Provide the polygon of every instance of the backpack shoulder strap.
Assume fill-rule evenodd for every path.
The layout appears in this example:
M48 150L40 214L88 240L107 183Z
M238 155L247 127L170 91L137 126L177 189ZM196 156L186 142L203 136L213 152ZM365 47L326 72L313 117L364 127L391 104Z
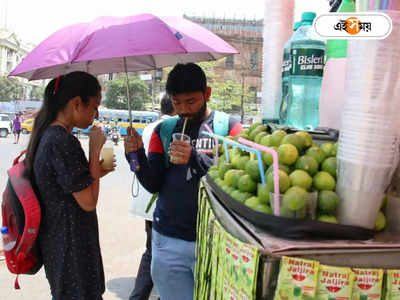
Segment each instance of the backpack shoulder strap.
M214 113L213 126L213 130L215 134L222 136L228 136L229 132L229 115L223 112L217 111L215 109Z
M166 165L167 168L169 165L168 153L171 141L172 135L177 123L179 117L177 116L173 117L163 120L161 123L160 133L160 137L162 142L164 153Z

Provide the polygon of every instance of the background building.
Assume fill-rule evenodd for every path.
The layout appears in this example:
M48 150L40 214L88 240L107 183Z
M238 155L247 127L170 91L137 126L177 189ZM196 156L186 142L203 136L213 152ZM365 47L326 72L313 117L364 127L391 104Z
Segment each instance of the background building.
M231 18L233 19L222 18L187 16L183 16L192 21L205 27L219 36L238 50L239 54L229 56L215 67L216 81L222 81L230 79L241 84L242 88L242 96L247 103L246 105L254 111L258 110L261 98L262 76L263 31L263 19L255 20Z
M5 28L0 28L0 76L6 77L35 46L31 44L26 44L21 41L16 34L12 32ZM14 95L16 99L37 99L39 95L40 95L45 83L43 80L37 81L29 81L25 79L21 78L14 77L18 80L21 85L21 89L18 90L18 95Z

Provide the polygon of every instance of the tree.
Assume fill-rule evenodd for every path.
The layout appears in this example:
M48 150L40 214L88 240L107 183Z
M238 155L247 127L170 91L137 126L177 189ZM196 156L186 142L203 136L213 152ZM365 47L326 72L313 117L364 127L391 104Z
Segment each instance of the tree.
M13 78L9 78L4 76L0 76L0 101L11 101L17 99L21 99L21 98L23 94L23 88L19 81L17 79Z
M43 87L35 86L32 89L30 96L31 99L36 100L42 100L44 96L44 89Z
M241 85L237 82L233 80L229 79L222 82L217 82L213 84L212 89L212 98L213 100L209 102L211 108L229 113L241 111L240 110Z
M106 87L106 92L104 104L107 108L117 109L121 109L128 110L126 87L126 81L125 77L120 79L112 80L107 82ZM135 76L129 76L129 87L130 101L132 110L144 110L145 106L145 103L151 101L151 97L149 94L149 88L139 77Z

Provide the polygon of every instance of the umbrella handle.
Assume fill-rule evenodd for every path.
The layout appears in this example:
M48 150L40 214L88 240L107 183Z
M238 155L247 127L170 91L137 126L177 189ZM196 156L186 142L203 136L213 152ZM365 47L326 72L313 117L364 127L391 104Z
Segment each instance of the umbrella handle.
M138 171L140 168L139 162L138 161L138 157L136 152L133 152L128 154L129 162L131 171L134 172Z

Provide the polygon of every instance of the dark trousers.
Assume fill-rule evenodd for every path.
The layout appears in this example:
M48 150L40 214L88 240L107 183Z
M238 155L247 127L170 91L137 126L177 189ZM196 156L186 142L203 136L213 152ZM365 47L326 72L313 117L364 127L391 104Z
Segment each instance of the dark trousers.
M153 282L151 276L152 244L152 222L145 220L145 228L147 236L146 245L146 250L142 256L137 276L134 289L131 294L128 300L148 300L153 287Z

